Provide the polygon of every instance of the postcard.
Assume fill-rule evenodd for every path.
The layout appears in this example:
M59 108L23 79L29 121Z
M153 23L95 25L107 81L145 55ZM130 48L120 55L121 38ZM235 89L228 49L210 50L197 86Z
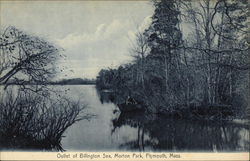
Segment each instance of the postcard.
M249 160L250 142L249 137L250 98L249 75L250 68L249 41L249 13L247 0L236 1L216 0L123 0L97 0L93 1L83 0L12 0L0 0L0 160L149 160Z

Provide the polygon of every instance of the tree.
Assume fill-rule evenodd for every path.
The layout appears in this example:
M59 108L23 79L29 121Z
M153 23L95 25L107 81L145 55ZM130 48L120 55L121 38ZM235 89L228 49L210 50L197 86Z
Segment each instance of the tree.
M246 0L233 1L219 0L207 0L195 1L189 0L185 1L165 0L154 1L155 9L151 25L142 33L138 33L136 45L133 49L133 56L136 58L134 63L126 67L118 69L118 78L123 81L117 81L120 86L132 87L133 93L137 93L148 106L152 105L152 111L160 111L167 107L167 111L173 107L190 107L197 106L202 107L209 106L246 107L248 103L247 95L249 99L249 72L250 66L248 53L249 49L246 34L248 29L247 22L248 9ZM181 36L189 26L187 35Z
M45 83L54 76L55 72L55 61L59 56L58 52L59 50L48 42L38 37L29 35L19 30L14 27L8 27L5 31L1 32L0 39L0 83L5 85L6 88L11 81L15 81L15 84L19 84L22 85L31 83L34 84L41 84Z
M136 41L135 45L132 50L133 56L136 60L137 68L137 73L136 82L142 85L143 89L145 85L144 81L146 64L146 56L147 56L149 52L148 39L146 35L142 32L138 31L138 33L136 35Z
M226 97L232 99L233 87L237 80L231 80L237 77L235 74L244 73L244 70L249 70L249 63L246 61L248 57L247 51L248 49L245 44L246 40L243 40L243 36L247 29L246 24L246 12L247 4L245 0L239 1L238 2L221 0L214 1L208 0L203 0L198 3L190 2L188 6L188 13L185 15L189 15L188 19L193 25L195 30L192 34L195 41L188 49L193 49L189 52L196 52L196 66L201 68L205 80L204 93L204 99L210 104L224 103L222 97ZM225 102L229 103L230 101Z
M172 89L176 88L172 86L171 82L177 82L172 79L175 79L174 76L180 77L180 76L176 69L179 69L180 59L180 55L177 49L182 43L182 33L179 27L179 22L180 24L179 18L180 12L177 6L177 2L174 0L163 0L161 1L155 1L154 6L155 4L155 10L154 14L152 18L152 23L146 33L148 36L148 41L151 51L149 56L153 59L159 60L158 65L162 66L162 70L164 71L165 75L165 92L166 98L174 97L177 99L173 93ZM181 82L178 81L176 85ZM178 80L182 80L179 77Z

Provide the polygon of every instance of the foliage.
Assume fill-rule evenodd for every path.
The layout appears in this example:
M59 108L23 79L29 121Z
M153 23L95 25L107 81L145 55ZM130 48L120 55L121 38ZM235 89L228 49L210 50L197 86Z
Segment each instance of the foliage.
M63 79L58 81L52 82L50 82L50 84L54 84L67 85L72 85L76 84L74 85L79 84L77 85L82 84L95 84L95 80L93 79L87 79L77 78L73 78L71 79Z
M136 46L134 52L135 63L122 65L117 69L111 69L101 70L97 79L97 86L101 89L110 88L119 93L125 93L125 95L131 95L146 104L149 111L157 112L173 110L181 107L185 108L201 106L212 106L216 107L225 105L236 108L244 114L245 107L249 107L249 101L247 101L249 96L249 50L246 36L247 30L247 2L243 0L241 1L207 0L199 1L185 1L163 0L154 2L155 10L151 25L142 33L138 33ZM183 38L184 28L189 24L189 33ZM148 50L137 50L147 45ZM123 96L124 100L127 96Z

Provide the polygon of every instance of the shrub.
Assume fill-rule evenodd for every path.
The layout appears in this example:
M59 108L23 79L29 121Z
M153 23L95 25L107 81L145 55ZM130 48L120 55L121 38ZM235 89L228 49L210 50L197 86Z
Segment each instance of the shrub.
M59 150L63 151L63 148L61 146L61 140L62 136L66 129L76 122L85 119L90 119L91 115L85 114L82 111L86 108L86 104L82 104L78 101L79 102L74 102L69 99L62 97L55 99L51 99L51 97L46 97L37 93L29 91L25 91L17 90L17 93L15 94L13 89L1 93L0 102L0 148L17 149L36 149L55 150Z

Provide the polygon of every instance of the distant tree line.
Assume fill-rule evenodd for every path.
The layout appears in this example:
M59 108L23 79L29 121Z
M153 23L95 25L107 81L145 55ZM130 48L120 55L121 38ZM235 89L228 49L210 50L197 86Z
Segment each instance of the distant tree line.
M31 82L27 81L28 82L22 82L21 86L22 85L76 85L91 84L95 84L95 79L88 79L84 78L86 79L78 78L74 78L70 79L64 79L56 81L50 81L52 80L44 82L42 81ZM2 83L2 85L7 85L5 86L14 85L20 85L19 82L14 79L10 79L8 82L8 84ZM0 84L1 86L1 82Z
M151 25L143 32L138 32L136 42L132 50L134 62L120 66L116 69L102 69L99 73L96 81L98 89L112 89L115 91L124 91L136 98L144 101L152 111L160 111L166 109L173 109L178 106L182 106L189 107L193 106L228 105L241 109L249 108L249 71L250 67L249 58L248 34L247 18L249 14L247 0L232 1L222 0L181 1L173 0L162 0L153 2L155 9L152 19ZM187 36L182 35L189 30Z
M54 85L52 84L67 85L73 85L88 84L95 84L95 79L88 79L84 78L86 79L78 78L73 78L71 79L64 79L57 81L50 82L49 84L50 84Z

